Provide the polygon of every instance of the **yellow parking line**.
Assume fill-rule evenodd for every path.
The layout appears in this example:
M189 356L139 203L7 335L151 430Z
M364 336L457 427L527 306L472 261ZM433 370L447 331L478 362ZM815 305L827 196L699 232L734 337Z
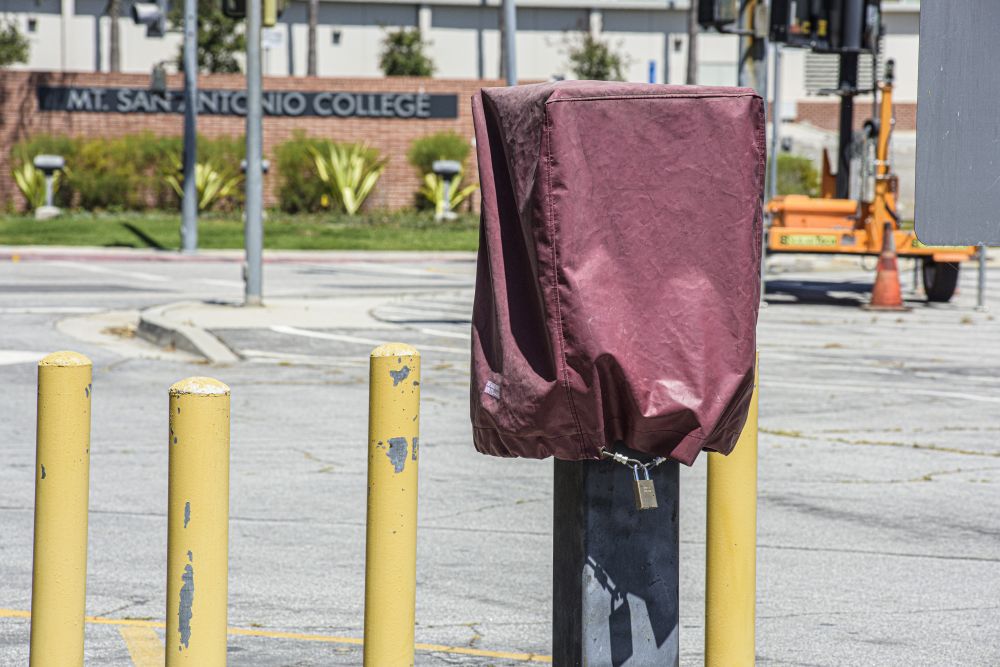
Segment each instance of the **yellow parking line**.
M495 651L433 644L417 643L415 647L417 651L442 653L511 660L533 663L552 663L552 656L530 653ZM359 638L277 631L251 628L238 628L230 627L227 632L231 635L339 644L363 645L363 639ZM86 623L141 628L165 628L164 622L134 619L118 619L87 616ZM30 618L30 612L21 610L0 609L0 618ZM136 667L143 667L143 664L136 661Z
M125 643L133 663L134 667L162 667L164 663L164 646L153 628L138 626L119 626L118 629Z

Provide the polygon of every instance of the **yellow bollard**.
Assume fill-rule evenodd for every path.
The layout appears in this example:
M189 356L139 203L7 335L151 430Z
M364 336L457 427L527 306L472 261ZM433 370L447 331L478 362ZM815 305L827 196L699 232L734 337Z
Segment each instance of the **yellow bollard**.
M369 667L397 667L413 665L416 575L417 474L418 455L420 355L416 350L405 344L387 344L372 350L370 362L370 384L366 570L364 636L364 666Z
M35 508L30 650L30 666L35 667L82 667L83 661L88 517L92 364L86 356L74 352L64 351L48 355L39 362L38 375Z
M705 660L706 667L749 667L755 664L756 527L759 369L755 374L755 383L748 416L735 450L728 456L710 452L708 464Z
M169 390L169 471L167 596L165 648L167 667L224 667L226 663L227 635L229 469L230 434L230 388L213 378L192 377L175 383Z

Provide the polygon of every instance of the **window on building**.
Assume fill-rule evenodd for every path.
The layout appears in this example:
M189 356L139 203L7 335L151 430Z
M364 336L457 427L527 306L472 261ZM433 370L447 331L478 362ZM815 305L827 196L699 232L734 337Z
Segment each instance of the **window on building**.
M33 17L29 17L27 20L27 33L37 33L37 19Z
M341 41L341 30L333 30L331 40L333 45L340 45Z

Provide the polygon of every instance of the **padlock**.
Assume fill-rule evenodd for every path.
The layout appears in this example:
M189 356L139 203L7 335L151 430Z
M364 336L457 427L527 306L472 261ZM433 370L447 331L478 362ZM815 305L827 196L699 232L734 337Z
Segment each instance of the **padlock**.
M634 482L633 489L635 502L637 510L643 510L654 509L658 507L654 483L650 478L649 471L645 466L633 465ZM640 479L639 472L640 466L644 474L644 479Z

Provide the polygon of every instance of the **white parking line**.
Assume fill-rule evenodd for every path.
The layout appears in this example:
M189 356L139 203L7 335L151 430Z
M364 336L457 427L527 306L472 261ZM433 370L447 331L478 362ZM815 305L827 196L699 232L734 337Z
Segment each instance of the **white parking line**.
M326 332L316 331L281 325L274 325L269 328L277 333L320 339L376 346L383 344L387 341ZM470 351L464 348L446 347L427 345L418 345L418 349L422 351L435 351L467 355Z
M24 363L36 363L41 359L46 356L47 352L38 352L18 350L0 350L0 365L10 365Z
M53 306L51 307L4 307L0 308L0 314L84 314L100 312L105 309L94 307L60 306Z
M467 332L451 332L442 330L425 328L421 328L418 332L428 335L434 336L454 338L468 341L472 336Z
M951 398L957 400L990 403L1000 403L1000 396L987 396L976 394L904 387L882 383L877 389L878 393L883 394L895 393L909 395ZM797 389L813 389L819 391L836 391L871 394L876 391L871 385L807 382L792 382L776 380L770 381L763 377L762 382L765 389L769 387L777 387Z
M51 264L96 273L114 275L152 282L167 282L172 279L166 276L142 272L132 271L125 271L98 265L71 261L52 261Z

